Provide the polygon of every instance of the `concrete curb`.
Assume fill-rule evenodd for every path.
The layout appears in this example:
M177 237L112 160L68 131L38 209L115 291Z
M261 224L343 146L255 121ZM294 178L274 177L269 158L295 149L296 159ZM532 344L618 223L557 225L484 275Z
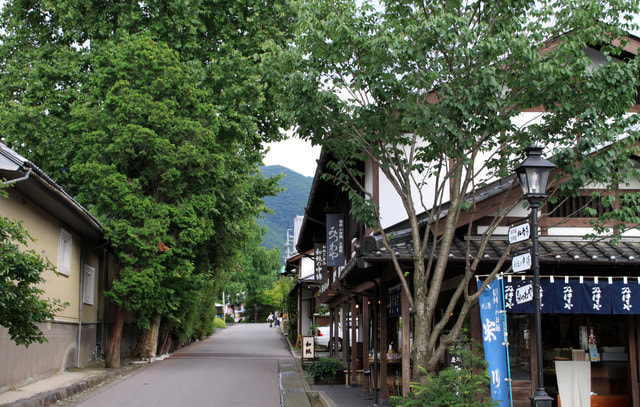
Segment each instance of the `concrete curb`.
M309 404L311 404L310 400L317 400L325 407L338 407L332 399L323 391L312 391L309 382L309 378L304 371L301 364L301 358L296 354L288 336L283 334L286 339L292 358L293 358L295 367L300 377L301 384ZM299 407L301 404L288 404L285 402L283 407Z
M311 390L308 382L307 377L301 367L299 359L295 353L294 348L289 340L288 336L283 334L291 355L291 364L280 360L279 367L281 380L282 402L282 407L311 407L311 403L309 397Z
M8 403L2 404L2 407L44 407L52 405L59 401L64 400L116 378L127 375L138 369L141 365L130 365L128 366L108 371L89 377L84 380L76 382L70 385L57 389L36 394L28 398L21 399Z

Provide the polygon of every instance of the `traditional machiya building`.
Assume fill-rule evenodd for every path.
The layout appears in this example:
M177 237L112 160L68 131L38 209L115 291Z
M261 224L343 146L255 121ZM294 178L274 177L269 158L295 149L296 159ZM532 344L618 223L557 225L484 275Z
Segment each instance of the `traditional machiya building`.
M589 373L589 391L594 405L638 405L638 382L640 331L640 237L636 232L616 242L605 240L588 241L582 237L590 230L590 219L571 209L581 197L564 200L554 207L543 206L541 213L548 214L540 218L539 254L542 291L542 349L545 390L556 401L559 397L559 381L568 375L559 375L557 366ZM402 393L406 377L411 377L410 346L415 335L408 306L388 252L380 243L380 236L373 234L357 239L352 230L345 232L345 242L354 241L350 255L342 267L330 267L315 280L320 284L317 301L328 306L333 336L342 338L342 352L338 352L338 343L330 352L342 357L352 383L360 383L381 399ZM498 313L508 333L507 342L492 320L481 316L478 305L471 314L468 324L472 336L480 343L485 337L504 345L505 367L495 381L507 389L508 396L516 406L530 405L529 398L535 389L536 366L535 325L533 319L533 302L518 304L515 297L518 287L531 279L530 271L521 273L507 272L493 284L503 294L505 314ZM478 191L480 212L459 228L467 229L470 222L477 236L468 241L456 238L450 252L446 280L442 291L453 291L459 284L468 256L475 257L480 250L480 238L492 215L497 202L522 200L522 194L514 176L497 181ZM477 272L479 282L494 268L509 248L509 224L526 218L530 210L518 204L494 234L482 255ZM413 254L409 230L398 224L390 243L403 268L411 272ZM321 235L326 227L307 226L298 242L301 249L306 236ZM315 206L326 207L322 199L311 203L308 209L311 214ZM640 191L640 184L624 187L631 191ZM597 208L600 204L593 202L587 205ZM504 267L505 273L511 265L510 260ZM442 360L443 368L448 362L445 356ZM588 367L568 362L579 361ZM517 244L510 248L517 252Z
M517 178L513 175L493 182L473 192L477 209L472 216L462 216L457 225L458 230L449 253L445 279L441 291L445 295L458 287L470 259L477 259L476 279L468 288L473 292L509 252L501 274L485 292L469 316L467 326L473 338L484 345L485 356L489 364L492 388L507 405L522 406L531 404L530 398L536 390L537 377L542 376L545 389L555 405L566 405L568 400L586 399L594 406L640 406L640 353L640 233L633 229L618 240L603 238L586 240L584 236L593 232L592 219L579 209L587 207L598 214L602 213L603 203L591 195L599 186L585 187L577 197L563 197L553 204L545 203L539 211L539 258L541 286L541 331L537 333L530 293L531 271L524 267L517 274L512 271L526 241L510 243L509 230L515 225L523 224L529 215ZM317 302L328 307L333 341L330 353L341 356L351 383L360 384L378 400L388 399L392 395L407 394L412 375L411 345L418 332L414 331L411 312L389 252L382 244L380 234L365 228L349 217L350 203L343 191L323 178L331 155L322 152L297 244L298 252L312 254L315 247L325 245L327 264L313 279L318 286ZM401 208L379 170L372 163L362 163L365 184L382 212L385 231L402 270L411 276L414 254L409 226ZM514 205L484 248L480 244L482 236L502 207ZM617 193L640 191L638 182L620 183ZM629 54L637 56L638 38L630 37ZM598 49L585 50L597 63ZM343 248L343 253L331 251L332 243ZM539 333L542 339L539 350L534 339ZM446 354L441 361L441 368L450 362ZM635 114L640 110L637 104L629 110ZM494 353L501 354L502 362L495 360ZM446 203L440 216L446 218ZM342 353L339 349L338 338L342 338ZM333 257L344 261L331 263ZM538 371L538 357L543 361ZM336 213L341 222L335 223Z
M34 239L28 248L45 255L56 268L58 275L49 269L42 274L46 281L40 288L44 290L45 297L58 299L69 305L58 313L53 320L39 325L48 341L42 344L35 343L26 348L12 342L6 328L0 326L0 359L3 367L0 371L0 390L28 382L35 379L73 367L81 367L102 353L102 348L106 343L105 308L102 293L106 282L109 257L107 253L101 225L95 217L79 204L37 166L4 145L0 145L0 176L7 187L8 198L0 198L0 216L20 221Z

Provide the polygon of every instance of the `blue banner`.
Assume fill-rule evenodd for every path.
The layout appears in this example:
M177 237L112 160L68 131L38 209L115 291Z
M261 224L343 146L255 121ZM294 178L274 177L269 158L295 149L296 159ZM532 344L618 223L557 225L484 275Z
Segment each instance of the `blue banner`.
M483 334L483 339L485 358L488 364L489 373L491 380L491 393L494 400L500 401L500 406L506 407L509 406L509 393L506 345L504 319L502 313L503 308L502 295L502 290L499 279L496 279L486 287L486 289L480 294L479 302ZM482 285L482 282L478 279L477 284L479 290Z
M605 280L595 280L591 279L583 283L583 313L588 314L612 314L612 303L610 300L613 287Z
M640 314L640 286L637 279L626 279L612 281L612 306L614 314Z
M640 314L640 283L637 277L629 278L616 277L612 278L602 277L572 277L568 279L561 277L556 278L544 277L541 280L541 288L540 293L542 313L548 313L565 314L569 313L580 314ZM505 310L510 313L534 313L536 308L532 301L517 305L515 293L520 280L515 278L513 281L504 281Z
M554 303L551 312L556 313L571 313L578 314L582 313L583 305L583 288L578 280L572 280L556 279L554 283L550 283L549 286L554 288L548 292L553 292Z

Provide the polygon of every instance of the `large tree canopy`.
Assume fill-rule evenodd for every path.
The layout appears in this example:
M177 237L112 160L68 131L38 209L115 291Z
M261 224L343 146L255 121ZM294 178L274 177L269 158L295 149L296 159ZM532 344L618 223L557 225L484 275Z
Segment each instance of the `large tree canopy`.
M558 164L574 179L558 186L574 193L588 182L598 182L615 189L620 178L612 176L614 170L632 177L638 174L631 159L638 134L630 130L638 123L638 115L626 115L634 104L640 79L639 59L622 49L621 38L638 7L637 1L557 1L545 2L523 1L497 2L480 0L410 1L382 1L374 6L367 2L299 1L297 35L276 63L291 67L292 74L283 79L282 115L297 127L299 135L323 146L337 158L331 167L338 183L351 192L353 214L362 222L383 232L383 223L370 191L365 189L361 162L374 162L393 187L405 209L415 253L410 282L395 260L397 272L412 305L416 334L413 345L414 364L433 372L441 355L458 334L477 295L466 291L479 259L469 260L460 286L445 298L440 294L450 248L462 213L470 220L476 210L474 197L467 194L487 181L513 172L513 162L520 162L523 148L532 144L554 146ZM623 134L629 137L603 155L587 155L595 148L618 140ZM483 245L509 208L501 208L483 238ZM593 65L590 52L603 53L603 64ZM626 212L624 221L638 222L637 213ZM444 305L444 312L436 314L436 304Z
M277 75L262 61L272 44L285 44L291 17L287 1L173 1L129 2L57 0L47 1L17 0L6 3L0 18L0 66L2 70L0 77L0 131L3 141L41 166L45 171L99 217L120 261L120 271L109 295L120 305L136 312L138 325L145 328L165 317L170 323L179 325L190 309L201 308L215 293L212 277L233 269L242 258L243 243L254 236L245 229L249 222L265 210L263 197L277 193L277 179L264 179L259 172L265 142L281 139L272 86Z

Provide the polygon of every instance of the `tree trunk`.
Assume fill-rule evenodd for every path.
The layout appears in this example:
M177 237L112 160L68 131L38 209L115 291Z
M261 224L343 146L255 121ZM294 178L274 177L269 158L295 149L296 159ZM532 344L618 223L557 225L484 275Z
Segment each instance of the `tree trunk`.
M167 330L163 333L161 342L159 339L159 354L165 354L170 352L172 345L172 341L171 337L170 332L171 331Z
M108 346L105 353L105 367L110 368L120 368L120 347L123 327L124 313L124 309L115 303L115 314L113 324L112 332L108 342Z
M150 329L142 329L138 337L138 341L136 349L137 353L141 358L146 359L150 359L156 356L157 345L158 343L158 338L161 316L157 315L154 319L151 320L151 325Z
M416 270L414 276L414 308L413 312L414 326L414 338L412 351L413 359L413 366L420 366L426 369L429 356L429 352L428 345L431 333L431 328L428 323L427 313L430 311L427 310L426 291L427 284L424 275L424 271ZM419 382L423 380L423 371L414 367L414 381Z

